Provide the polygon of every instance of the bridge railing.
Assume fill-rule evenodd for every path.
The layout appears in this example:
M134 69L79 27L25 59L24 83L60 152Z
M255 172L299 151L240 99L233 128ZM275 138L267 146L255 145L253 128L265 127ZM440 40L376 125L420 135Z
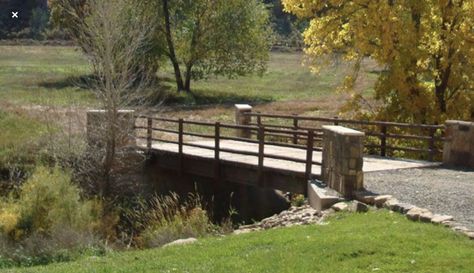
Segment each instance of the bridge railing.
M296 132L302 130L311 130L317 133L321 133L322 129L314 124L329 124L340 125L363 131L367 137L364 145L368 153L372 154L376 153L384 157L390 155L396 157L396 152L399 151L413 153L428 160L432 161L441 159L442 152L441 148L445 139L444 136L445 125L439 125L414 124L380 121L369 121L342 119L338 117L330 118L301 116L299 115L285 115L267 114L249 111L241 114L250 118L249 125L256 126L264 126L267 128L274 128L287 129ZM291 140L292 144L297 144L306 138L294 134ZM322 137L315 138L316 144L321 143Z
M264 159L267 158L305 164L305 175L308 180L311 177L313 164L321 166L322 162L313 160L313 151L322 151L322 149L314 146L316 137L322 137L322 134L317 133L312 129L302 130L300 127L297 131L290 128L279 128L267 127L262 124L258 125L242 125L228 124L217 122L209 122L146 116L138 116L137 119L142 120L141 125L135 126L135 129L141 131L136 134L137 139L146 141L146 149L153 149L153 143L158 142L169 143L177 145L180 158L183 158L183 148L187 146L192 147L210 150L214 150L214 159L216 163L216 178L218 178L219 170L219 162L221 159L221 153L230 153L250 156L254 156L258 158L258 181L263 182ZM268 153L264 152L267 145L291 148L303 150L306 154L305 159ZM221 147L221 140L229 140L257 144L258 146L258 151L251 151L228 148ZM244 130L248 130L256 135L256 139L224 135L222 129ZM304 144L296 143L287 143L268 140L272 136L305 139ZM197 143L192 141L185 141L185 136L214 140L214 145L211 146ZM202 127L213 127L213 134L185 130L189 125ZM164 138L162 134L172 135L173 137ZM209 128L207 128L201 131L210 132ZM155 132L162 133L160 138ZM168 126L164 126L163 123L168 123Z

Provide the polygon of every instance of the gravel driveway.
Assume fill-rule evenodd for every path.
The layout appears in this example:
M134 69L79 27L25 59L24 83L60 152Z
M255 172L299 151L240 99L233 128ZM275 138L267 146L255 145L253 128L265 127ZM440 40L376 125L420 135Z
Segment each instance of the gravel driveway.
M474 229L474 170L468 170L437 168L421 168L419 169L405 169L365 173L364 176L364 183L367 190L382 194L388 194L392 195L400 201L428 209L435 213L452 215L456 220L471 229Z

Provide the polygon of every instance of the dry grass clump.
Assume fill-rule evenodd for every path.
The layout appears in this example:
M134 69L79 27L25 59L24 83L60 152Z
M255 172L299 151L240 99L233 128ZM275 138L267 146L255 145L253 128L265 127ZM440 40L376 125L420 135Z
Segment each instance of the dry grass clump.
M202 237L211 234L215 234L223 231L222 227L214 224L204 206L200 195L191 193L183 199L175 193L169 195L153 197L149 202L142 204L140 209L135 211L134 218L138 219L137 228L142 230L137 240L138 245L142 247L157 247L181 238L198 237Z

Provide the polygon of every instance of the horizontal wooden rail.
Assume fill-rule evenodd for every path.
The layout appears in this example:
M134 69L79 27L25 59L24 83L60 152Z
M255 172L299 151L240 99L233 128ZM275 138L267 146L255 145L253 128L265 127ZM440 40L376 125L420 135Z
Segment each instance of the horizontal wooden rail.
M270 114L254 113L242 113L245 115L256 117L261 117L281 119L287 119L291 120L295 119L309 121L316 121L333 123L337 122L338 124L343 123L363 125L375 125L373 126L381 125L392 126L396 127L419 128L429 129L433 128L438 129L444 129L444 125L438 125L416 124L403 123L380 121L370 121L354 120L335 118L308 117L308 116L283 115Z
M283 128L273 127L267 128L263 126L245 125L222 124L218 122L192 121L180 119L176 119L153 117L141 116L139 117L147 120L147 126L136 126L135 129L142 130L146 130L147 134L146 138L137 135L137 139L143 139L147 141L147 148L152 150L152 142L155 141L178 145L178 150L181 166L184 152L182 147L191 147L210 150L214 150L214 170L216 182L219 182L220 172L220 161L223 159L221 153L230 153L248 156L255 156L258 160L258 180L263 184L263 171L265 158L273 159L305 164L307 168L305 172L307 177L311 177L311 165L321 165L321 162L315 161L312 157L313 151L321 151L320 147L314 147L315 136L322 136L322 134L318 134L311 130L306 130L299 128ZM307 152L306 158L300 158L283 155L274 154L265 152L265 145L300 149ZM222 147L221 140L228 140L244 142L258 145L258 151L251 151ZM252 131L258 134L257 140L238 137L233 137L222 135L222 129L243 129ZM186 125L190 125L208 127L213 127L214 134L209 134L197 133L183 130ZM214 145L207 145L184 141L184 136L189 136L214 139ZM152 135L154 131L178 135L178 141L157 138ZM276 136L296 140L292 143L272 141L265 138ZM178 130L160 127L159 122L166 122L178 124ZM306 139L306 145L298 145L297 140Z
M321 117L314 117L294 115L285 115L257 113L248 112L242 114L256 118L256 123L249 122L250 125L264 126L272 128L274 133L277 129L279 133L282 129L289 135L273 135L276 137L284 137L296 144L300 141L308 141L308 138L302 137L300 131L304 129L306 135L308 131L319 132L323 131L322 128L309 127L301 125L301 121L314 122L319 122L352 127L357 130L361 130L368 136L377 137L381 144L374 144L371 139L366 139L365 148L375 148L379 150L381 156L387 156L387 150L393 151L397 150L402 151L416 152L428 155L428 160L434 160L435 156L439 153L442 143L445 139L438 135L440 130L445 129L444 125L410 124L406 123L379 121L371 121L342 119L338 117L329 118ZM264 118L269 118L271 122L280 119L292 121L292 125L268 124L263 121ZM396 145L388 145L395 140L401 140L400 144L406 143L407 147ZM321 141L314 134L312 142ZM413 133L412 130L421 130L419 135ZM395 131L390 132L390 128L396 128ZM379 131L373 131L379 127ZM420 140L420 144L415 142ZM360 127L366 127L365 129ZM421 147L427 147L426 149Z
M205 138L212 138L216 137L214 135L206 134L197 133L189 132L184 132L184 130L182 134L186 136L200 137Z

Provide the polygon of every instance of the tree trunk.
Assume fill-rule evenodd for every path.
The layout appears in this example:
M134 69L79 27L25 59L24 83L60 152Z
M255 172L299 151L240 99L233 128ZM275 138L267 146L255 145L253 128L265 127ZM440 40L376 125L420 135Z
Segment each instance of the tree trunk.
M168 55L173 66L177 87L178 92L179 92L185 89L184 86L179 64L178 60L176 56L171 30L170 16L169 9L168 0L163 0L163 11L165 19L166 38L168 46L169 53Z
M191 80L192 64L188 64L186 67L185 78L185 84L184 89L186 92L190 92L191 90L190 85L191 87Z
M440 77L440 79L435 82L435 93L437 100L438 106L441 113L446 113L447 109L447 103L446 98L449 80L451 73L451 64L447 65L449 66L444 70L441 69L441 66L440 61L437 61L437 67L439 67L439 71L443 71Z

